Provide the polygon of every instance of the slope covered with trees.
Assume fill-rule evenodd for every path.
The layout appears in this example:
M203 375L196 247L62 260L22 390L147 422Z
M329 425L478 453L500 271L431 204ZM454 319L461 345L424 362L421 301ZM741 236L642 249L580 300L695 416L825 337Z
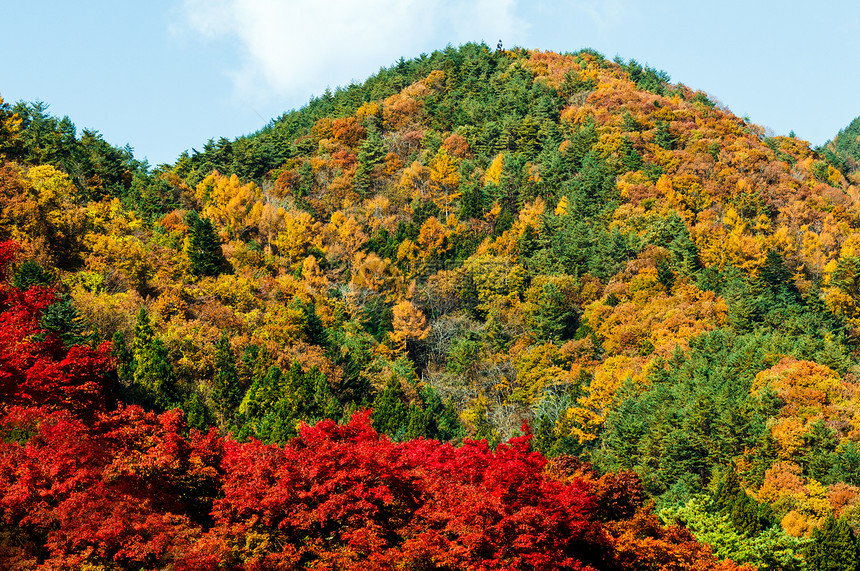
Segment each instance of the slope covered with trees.
M739 119L709 97L634 61L608 60L594 51L561 54L469 44L394 64L361 84L327 93L244 138L214 141L156 170L64 119L52 118L43 104L0 105L0 237L19 244L4 287L15 296L47 296L31 307L23 339L40 341L28 351L90 360L74 374L102 376L29 391L29 373L11 373L5 394L7 471L54 452L88 457L72 476L38 477L46 489L31 487L35 466L9 476L3 537L21 560L52 565L78 555L93 564L282 567L331 568L367 557L380 570L400 561L433 561L429 568L599 568L704 568L724 559L765 569L855 569L860 506L857 358L860 317L860 215L851 126L821 150ZM108 503L147 501L111 534L138 533L134 545L62 519L75 503ZM28 520L14 501L27 502L17 485L51 499L42 520ZM49 428L62 424L87 451L65 451ZM139 535L157 520L163 532Z

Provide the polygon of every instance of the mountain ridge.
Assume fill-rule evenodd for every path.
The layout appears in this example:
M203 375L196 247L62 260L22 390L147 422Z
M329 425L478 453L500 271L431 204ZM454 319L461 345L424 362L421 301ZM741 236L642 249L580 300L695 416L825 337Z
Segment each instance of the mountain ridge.
M395 441L479 439L492 446L522 435L524 421L532 427L531 446L557 463L556 477L599 487L617 477L637 512L650 494L665 525L682 524L707 536L717 556L765 568L799 569L819 556L815 550L860 521L857 442L858 372L860 193L850 162L852 125L820 151L793 137L779 137L730 113L708 98L633 60L611 61L590 50L566 54L468 44L386 67L366 82L323 96L246 137L207 143L202 152L182 155L175 164L149 169L88 133L77 139L73 126L25 104L3 108L0 237L21 244L11 277L20 285L48 282L67 296L46 331L73 332L84 345L111 340L116 378L111 394L121 402L154 410L183 409L188 425L282 445L310 435L298 425L328 418L347 422L356 410L371 406L373 427Z

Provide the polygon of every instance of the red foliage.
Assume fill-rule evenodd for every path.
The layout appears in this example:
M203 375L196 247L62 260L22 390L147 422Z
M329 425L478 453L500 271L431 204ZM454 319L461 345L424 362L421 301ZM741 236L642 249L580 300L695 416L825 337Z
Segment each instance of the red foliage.
M41 545L32 546L33 554L44 556L46 568L112 561L124 565L172 560L189 549L208 513L208 505L218 488L221 440L213 433L206 435L193 431L189 439L180 434L185 428L180 411L157 416L134 407L101 414L91 426L67 412L13 407L0 424L0 434L30 434L26 443L0 442L0 511L6 528L14 528L19 539L41 538Z
M516 439L492 452L485 442L468 442L461 448L422 439L396 445L370 427L368 412L357 413L344 427L327 420L313 427L303 427L300 436L283 449L254 442L244 444L226 442L224 466L224 499L217 501L213 512L218 523L189 557L198 566L205 553L220 545L223 553L241 551L240 558L251 568L313 560L318 568L375 569L408 568L412 566L487 569L586 569L585 563L596 563L609 551L600 524L588 517L596 504L584 485L566 485L542 478L543 456L529 450L528 437ZM263 552L247 547L263 540L273 546L272 533L277 534L279 548Z
M0 523L19 548L0 560L0 566L41 560L43 569L115 564L122 567L194 569L403 569L545 570L558 569L715 569L714 558L683 529L661 527L649 509L640 506L632 516L621 517L638 497L638 483L625 474L596 480L610 506L605 511L590 490L589 479L572 478L566 483L543 476L545 458L529 449L529 436L513 440L493 451L483 442L468 441L460 448L425 439L396 444L372 430L367 412L357 413L346 426L327 421L302 429L300 435L285 447L222 440L214 431L205 434L192 430L188 437L181 412L173 411L157 416L133 406L101 414L89 425L67 411L12 407L0 425L0 434L17 436L23 444L8 438L0 446ZM616 512L620 519L599 523L596 514Z
M18 247L12 242L2 242L0 248L0 283L0 396L3 402L63 408L80 412L103 409L106 394L105 375L111 364L110 344L106 343L94 350L84 346L74 346L67 349L56 335L43 330L40 323L43 311L58 300L56 293L49 288L35 285L24 291L8 285L5 280L8 268Z

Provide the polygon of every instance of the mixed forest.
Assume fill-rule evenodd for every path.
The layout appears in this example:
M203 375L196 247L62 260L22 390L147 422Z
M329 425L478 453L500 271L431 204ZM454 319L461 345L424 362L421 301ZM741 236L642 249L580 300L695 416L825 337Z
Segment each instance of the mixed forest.
M612 570L860 570L860 117L820 148L738 118L708 94L671 81L663 71L588 50L565 54L468 44L397 62L361 83L329 91L245 137L209 141L166 165L152 166L37 102L0 103L0 569Z

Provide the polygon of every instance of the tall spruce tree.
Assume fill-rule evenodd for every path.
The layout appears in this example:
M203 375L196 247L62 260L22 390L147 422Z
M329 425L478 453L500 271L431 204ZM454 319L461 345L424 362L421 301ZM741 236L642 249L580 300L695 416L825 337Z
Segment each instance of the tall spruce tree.
M818 571L856 571L860 562L860 556L851 530L845 518L835 519L831 513L824 522L822 526L813 530L810 543L807 549L807 562L808 568Z
M144 405L152 406L162 409L170 408L177 405L179 401L176 380L172 365L168 358L167 350L160 338L155 335L147 310L142 306L138 313L135 328L135 336L132 345L131 356L132 382Z
M239 385L239 377L235 357L226 332L223 332L215 348L215 365L216 369L214 379L212 396L216 409L222 418L226 422L236 413L242 397Z
M221 248L221 243L210 220L200 216L197 212L192 210L187 217L189 229L188 254L193 273L196 277L211 276L216 276L223 272L227 262L223 255Z
M370 188L372 174L375 166L383 162L386 152L384 144L378 133L374 130L371 130L358 152L357 156L358 162L358 167L354 179L354 185L357 192L362 195L366 194Z
M394 437L403 428L407 427L409 420L407 407L404 403L405 395L400 382L396 375L392 375L384 391L378 395L374 402L373 420L375 428L379 431Z

